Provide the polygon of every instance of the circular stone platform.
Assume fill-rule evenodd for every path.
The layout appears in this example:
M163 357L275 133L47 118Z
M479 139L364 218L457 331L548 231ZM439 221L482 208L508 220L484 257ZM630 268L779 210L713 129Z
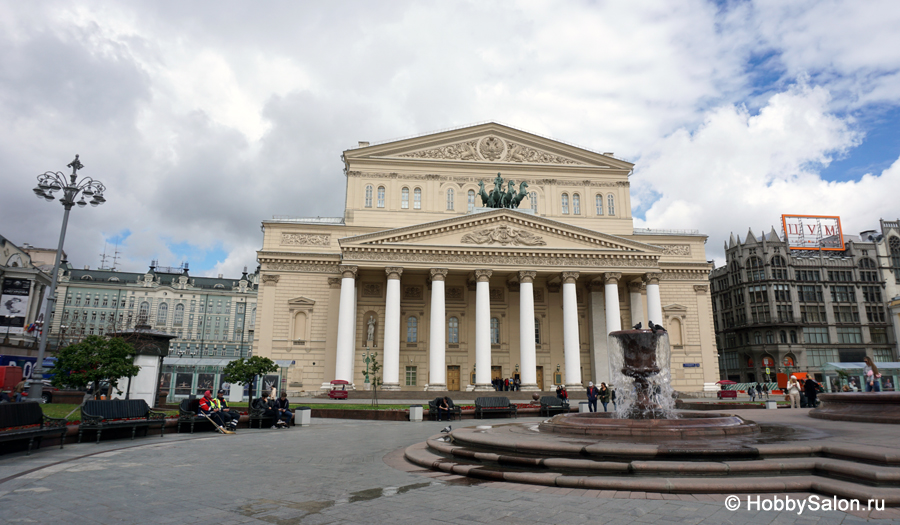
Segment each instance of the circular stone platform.
M758 425L735 415L703 412L682 412L677 419L648 419L636 420L615 418L613 413L579 413L558 415L540 424L538 429L542 432L594 436L627 437L639 438L650 437L654 439L686 439L694 437L751 434L759 431Z
M842 393L821 394L817 397L821 402L820 406L810 411L808 416L821 419L861 422L900 424L900 393L894 392L846 392Z

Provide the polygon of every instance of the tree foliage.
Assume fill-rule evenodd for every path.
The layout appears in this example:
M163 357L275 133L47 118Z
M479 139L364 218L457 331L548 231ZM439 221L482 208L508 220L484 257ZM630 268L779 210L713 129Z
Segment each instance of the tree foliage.
M134 364L135 350L133 346L121 338L116 337L107 339L96 335L92 335L77 343L65 347L57 352L57 361L51 371L54 375L50 382L57 387L68 387L83 388L92 382L108 380L111 387L110 393L116 387L119 379L135 377L141 368Z
M278 365L273 361L267 357L253 356L246 359L242 358L231 361L223 368L223 379L229 383L252 384L255 378L278 370ZM251 388L250 397L250 402L252 403L253 392Z

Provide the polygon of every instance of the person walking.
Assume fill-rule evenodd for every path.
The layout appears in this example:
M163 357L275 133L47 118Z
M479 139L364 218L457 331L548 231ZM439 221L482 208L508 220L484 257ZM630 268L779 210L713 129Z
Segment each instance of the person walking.
M600 392L594 385L593 382L589 382L588 387L586 392L589 406L589 412L597 412L597 403Z
M605 382L601 382L601 385L599 389L599 398L601 403L604 408L604 412L607 412L607 407L611 397L613 393L607 386Z
M800 408L800 397L801 387L796 376L792 375L788 383L786 388L786 392L789 398L791 404L791 408Z
M865 367L865 392L881 392L880 383L881 375L877 367L869 356L864 357Z
M764 383L762 386L762 394L764 394L767 401L769 398L769 390L768 383Z
M807 378L804 384L804 389L806 396L807 400L807 404L809 408L815 408L817 405L817 394L820 388L818 384L811 378Z
M750 402L755 402L757 392L755 386L751 384L748 388L748 393L750 397Z

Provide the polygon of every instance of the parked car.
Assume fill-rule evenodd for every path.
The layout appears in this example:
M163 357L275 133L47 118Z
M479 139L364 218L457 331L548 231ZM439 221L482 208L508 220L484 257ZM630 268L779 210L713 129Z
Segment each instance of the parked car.
M42 381L43 387L42 385L41 403L51 403L53 398L54 393L59 391L59 389L53 386L49 380L44 379ZM26 384L26 388L24 392L23 391L23 396L28 396L30 390L28 382Z

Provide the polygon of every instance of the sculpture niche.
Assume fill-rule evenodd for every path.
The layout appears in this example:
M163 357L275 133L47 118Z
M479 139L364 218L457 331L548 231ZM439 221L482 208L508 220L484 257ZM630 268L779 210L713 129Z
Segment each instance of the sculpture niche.
M485 191L485 185L484 181L479 181L479 195L481 199L483 207L490 208L509 208L513 209L518 208L521 202L528 194L527 190L528 186L527 182L522 182L519 186L519 190L515 191L515 184L513 180L509 180L507 184L507 191L503 191L502 187L504 180L499 172L494 180L494 189L489 193Z

